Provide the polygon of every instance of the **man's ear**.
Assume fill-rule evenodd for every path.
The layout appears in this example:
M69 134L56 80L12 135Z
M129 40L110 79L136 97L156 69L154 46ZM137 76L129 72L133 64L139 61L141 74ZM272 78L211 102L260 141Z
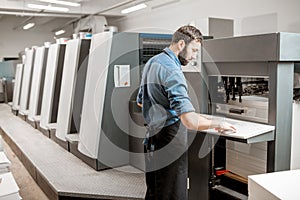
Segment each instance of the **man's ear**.
M180 52L184 49L185 45L185 41L183 40L179 40L178 43L178 47Z

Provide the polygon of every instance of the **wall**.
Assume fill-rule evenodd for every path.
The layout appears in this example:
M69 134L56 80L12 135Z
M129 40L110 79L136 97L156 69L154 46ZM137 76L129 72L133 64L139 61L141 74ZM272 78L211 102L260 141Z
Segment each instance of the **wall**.
M180 0L179 2L151 10L150 8L130 14L128 16L121 19L110 21L109 24L118 26L120 31L151 32L161 32L162 30L166 32L172 32L182 25L192 22L196 24L201 24L200 21L208 17L216 17L234 19L235 23L235 35L248 34L247 30L251 30L251 34L261 32L260 27L266 26L266 21L267 20L272 20L273 25L268 29L263 30L263 32L270 32L274 31L274 22L276 31L296 32L300 32L300 14L299 10L300 4L300 0L288 0L284 1L280 0L241 0L229 0L225 1L221 0L212 0L208 1L194 0ZM243 23L250 24L245 19L257 16L266 16L266 20L259 21L250 27L247 27L245 31L243 29Z
M63 19L59 18L54 21L52 20L39 19L39 23L42 23L38 26L31 29L25 31L20 28L13 30L13 27L22 23L27 18L4 15L0 20L0 62L3 57L18 57L18 53L22 51L27 47L38 46L42 46L47 41L51 42L55 42L54 34L50 31L60 26L70 19ZM68 34L63 36L73 35L72 34ZM44 20L43 24L41 21Z

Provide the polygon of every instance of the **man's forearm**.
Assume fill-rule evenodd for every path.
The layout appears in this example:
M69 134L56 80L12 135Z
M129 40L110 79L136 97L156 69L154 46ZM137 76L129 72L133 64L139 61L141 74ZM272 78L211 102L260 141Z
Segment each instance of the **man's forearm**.
M227 124L224 120L216 119L208 119L203 116L200 114L194 112L190 112L188 113L183 113L180 117L181 120L183 124L187 129L199 131L208 129L215 128L219 131L229 130L235 132L236 130L236 128L232 125L228 123Z
M207 119L199 114L194 112L191 112L187 113L183 113L180 117L180 118L182 122L186 127L187 129L201 131L199 130L204 130L210 128L212 125L212 120Z

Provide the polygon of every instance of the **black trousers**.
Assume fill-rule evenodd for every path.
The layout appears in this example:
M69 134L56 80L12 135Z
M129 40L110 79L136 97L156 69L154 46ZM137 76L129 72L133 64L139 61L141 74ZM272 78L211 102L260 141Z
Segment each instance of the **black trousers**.
M185 150L182 155L177 159L171 163L167 166L158 169L154 171L150 171L146 172L146 180L147 190L145 200L187 200L187 167L188 169L187 154ZM179 143L185 144L186 130L179 127L181 122L178 122L173 125L163 128L157 135L155 142L155 150L162 149L166 145L170 143L174 138L176 134L181 134L183 137L176 137ZM145 148L146 157L145 159L146 169L150 169L149 166L159 166L161 159L162 154L152 154ZM175 141L174 148L174 154L178 153L177 149L179 145Z

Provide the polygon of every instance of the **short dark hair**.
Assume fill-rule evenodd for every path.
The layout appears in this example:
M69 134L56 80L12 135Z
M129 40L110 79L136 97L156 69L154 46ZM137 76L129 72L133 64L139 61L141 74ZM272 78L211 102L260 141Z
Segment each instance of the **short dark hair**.
M192 41L195 40L201 42L202 42L203 38L202 34L199 29L196 28L196 27L189 25L188 25L180 27L173 35L172 38L172 43L176 43L181 40L184 40L187 45Z

